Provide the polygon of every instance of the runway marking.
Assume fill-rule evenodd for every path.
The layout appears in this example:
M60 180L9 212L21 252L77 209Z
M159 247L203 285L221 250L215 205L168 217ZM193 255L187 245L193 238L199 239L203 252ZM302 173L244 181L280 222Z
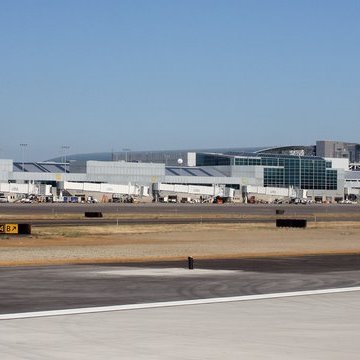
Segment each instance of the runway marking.
M338 288L318 290L301 291L252 295L230 297L214 298L189 300L162 302L123 305L105 306L82 308L55 310L18 313L0 315L0 320L8 320L57 316L72 315L109 312L131 310L148 309L168 307L184 306L206 304L211 304L256 300L272 299L301 296L341 293L360 291L360 287L349 287L347 288Z
M97 275L112 276L143 276L160 277L169 276L167 277L176 276L192 276L197 275L201 276L216 275L220 276L223 275L237 275L243 271L235 270L223 270L201 269L194 269L190 271L185 268L142 268L126 267L122 267L115 270L106 270L94 271L93 273ZM90 272L85 272L87 276Z

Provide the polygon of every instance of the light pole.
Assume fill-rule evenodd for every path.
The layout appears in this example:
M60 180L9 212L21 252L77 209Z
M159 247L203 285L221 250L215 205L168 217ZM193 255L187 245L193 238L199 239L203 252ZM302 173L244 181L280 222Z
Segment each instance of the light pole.
M70 148L70 146L66 145L62 145L64 146L61 146L62 151L63 149L64 157L64 172L66 175L66 170L67 160L66 158L67 154L67 150L71 149Z
M169 165L168 164L168 161L170 157L170 155L168 154L164 154L165 160L165 166Z
M128 162L128 152L132 150L128 148L123 148L122 151L125 152L125 162Z
M22 153L22 170L24 173L25 169L24 166L25 150L28 146L28 144L26 143L21 143L20 146Z

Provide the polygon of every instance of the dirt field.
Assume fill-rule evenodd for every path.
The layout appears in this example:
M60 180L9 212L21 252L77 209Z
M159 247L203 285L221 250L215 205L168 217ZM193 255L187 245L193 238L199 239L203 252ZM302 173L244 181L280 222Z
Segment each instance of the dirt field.
M342 253L360 253L360 222L318 222L312 224L306 229L291 229L277 228L273 225L265 224L221 224L173 225L121 226L42 228L33 227L33 234L27 237L5 236L0 236L0 266L15 265L61 264L71 263L148 261L179 259L190 257L199 258L223 258L323 254Z

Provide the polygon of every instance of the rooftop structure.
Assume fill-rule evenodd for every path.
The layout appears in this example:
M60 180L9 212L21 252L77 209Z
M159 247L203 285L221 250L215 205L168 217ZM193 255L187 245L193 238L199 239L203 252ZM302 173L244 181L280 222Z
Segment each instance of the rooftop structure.
M336 141L330 141L318 140L315 145L295 145L264 147L249 147L227 148L193 149L174 150L152 151L133 151L129 148L119 152L109 152L67 155L68 161L86 161L90 160L103 161L121 161L132 162L155 163L163 163L167 166L176 166L178 159L182 159L187 166L194 166L193 160L187 156L192 153L216 153L232 155L249 154L249 153L256 154L289 155L300 156L317 156L327 158L348 158L351 163L360 163L360 144ZM49 161L64 162L63 157L52 159Z
M323 157L334 158L345 158L349 159L350 163L360 163L360 144L336 141L316 141L316 155Z

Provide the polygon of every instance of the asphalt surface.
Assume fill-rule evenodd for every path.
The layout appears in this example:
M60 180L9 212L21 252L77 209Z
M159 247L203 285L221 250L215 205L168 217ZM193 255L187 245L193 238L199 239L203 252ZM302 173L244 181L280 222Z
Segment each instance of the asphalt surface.
M99 264L35 267L0 267L0 314L88 307L198 299L284 292L360 286L360 255L349 255L345 256L333 255L332 256L284 257L279 258L212 260L195 260L195 270L187 270L187 260L175 262L116 264Z
M281 205L268 204L264 205L258 204L254 205L248 204L225 204L221 205L215 204L137 204L20 204L0 204L0 215L7 215L6 222L26 222L38 226L78 225L76 226L123 224L177 224L206 223L240 223L273 222L276 215L276 210L283 210L285 214L279 216L303 218L310 222L315 221L331 221L338 220L335 215L339 215L342 221L360 221L360 206L351 204L341 205L318 204L302 205L287 204ZM88 218L84 217L85 212L101 212L104 216L100 218ZM65 219L60 217L65 214L71 214L79 218ZM151 215L151 218L146 218L146 215ZM21 221L16 217L21 215ZM36 216L48 218L35 218Z
M236 215L240 214L259 215L274 215L276 209L282 209L288 214L310 214L349 214L360 213L360 205L348 204L309 204L305 205L285 204L189 204L166 204L162 203L132 204L116 203L100 204L74 204L52 203L28 204L11 203L9 204L0 204L0 214L15 214L49 215L60 214L82 214L86 211L99 211L104 213L135 214L161 214L165 213L172 214L232 214Z

